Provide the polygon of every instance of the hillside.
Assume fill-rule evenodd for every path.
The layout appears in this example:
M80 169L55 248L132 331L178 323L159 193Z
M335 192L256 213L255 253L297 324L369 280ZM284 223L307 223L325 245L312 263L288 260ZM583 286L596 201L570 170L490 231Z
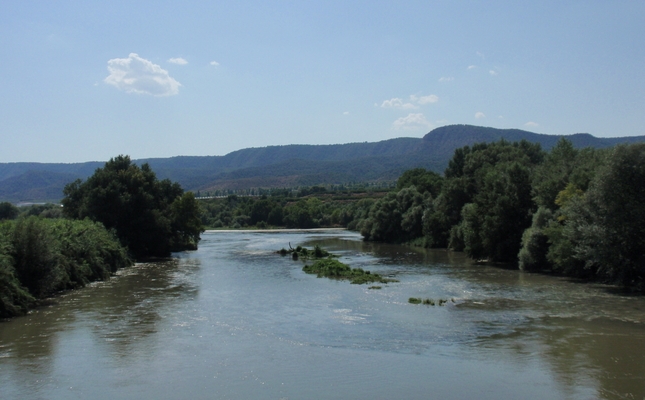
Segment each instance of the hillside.
M367 181L393 181L406 169L422 167L442 173L456 148L480 142L489 142L504 139L510 141L524 140L539 143L546 149L551 148L562 136L541 134L515 129L501 129L464 125L451 125L435 129L421 138L398 138L377 142L328 145L292 145L242 149L223 156L182 156L167 158L156 158L137 160L138 164L149 163L160 179L168 178L179 183L187 190L239 189L257 187L280 187ZM102 166L102 161L70 164L20 163L0 163L0 201L54 201L61 198L64 185L78 178L84 179L91 175L95 169ZM597 138L588 134L565 135L577 147L609 147L619 143L631 143L645 141L645 136L614 138Z

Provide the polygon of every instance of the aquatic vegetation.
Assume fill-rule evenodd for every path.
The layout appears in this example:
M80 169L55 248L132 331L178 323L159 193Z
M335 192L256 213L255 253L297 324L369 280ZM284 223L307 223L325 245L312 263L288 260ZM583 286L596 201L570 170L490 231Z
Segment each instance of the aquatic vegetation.
M421 304L431 306L436 306L434 305L443 306L449 301L445 299L440 299L435 302L435 300L434 299L426 298L427 299L417 298L412 297L407 300L411 304ZM452 302L455 303L454 299L452 299Z
M380 286L372 286L368 287L368 289L382 289L382 287Z
M378 274L373 274L360 268L352 268L345 264L333 258L327 258L315 261L313 265L306 265L303 267L303 271L310 274L317 274L318 277L326 277L331 279L346 280L350 280L350 284L381 283L399 282L397 280L385 278Z
M285 256L291 254L293 259L297 260L301 258L306 259L311 259L309 258L318 259L332 257L339 257L330 253L326 250L317 245L312 249L308 249L301 246L297 246L294 250L289 244L289 250L283 248L275 253Z

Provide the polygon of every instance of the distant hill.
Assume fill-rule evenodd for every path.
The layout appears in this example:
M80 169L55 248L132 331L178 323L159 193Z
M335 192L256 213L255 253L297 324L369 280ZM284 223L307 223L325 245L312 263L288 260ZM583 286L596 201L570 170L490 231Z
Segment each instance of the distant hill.
M481 142L490 142L502 139L513 141L525 140L541 144L544 149L552 148L562 136L541 134L515 129L500 129L466 125L451 125L435 129L421 138L400 138L374 142L327 145L292 145L242 149L223 156L185 156L136 160L138 164L149 163L160 179L168 178L179 183L187 190L244 189L255 187L282 187L370 181L393 181L406 169L422 167L442 173L456 148ZM89 162L70 164L21 163L0 163L0 201L55 201L61 198L63 185L78 178L84 179L91 175L104 162ZM577 148L586 147L605 148L620 143L645 142L645 136L614 138L597 138L588 134L580 133L566 136Z
M645 136L609 138L598 138L586 133L579 133L571 135L555 135L539 134L517 129L501 129L467 125L450 125L437 128L425 135L423 141L434 143L442 147L442 151L451 151L462 146L482 142L491 142L503 139L511 142L525 140L540 144L542 148L547 150L554 146L561 137L564 137L571 141L576 148L592 147L597 148L605 148L613 146L620 143L635 143L645 141Z

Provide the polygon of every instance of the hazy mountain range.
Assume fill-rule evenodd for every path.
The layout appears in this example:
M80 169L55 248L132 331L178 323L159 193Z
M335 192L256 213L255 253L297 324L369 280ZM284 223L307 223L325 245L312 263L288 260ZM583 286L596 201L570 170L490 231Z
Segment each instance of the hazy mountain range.
M540 143L545 150L550 148L563 136L541 134L515 129L499 129L466 125L451 125L434 129L422 138L398 138L385 141L328 145L289 145L242 149L223 156L184 156L135 160L139 164L148 162L160 179L167 178L179 182L185 190L239 189L263 187L286 187L373 181L393 181L405 170L416 167L422 167L439 172L443 171L456 148L480 142L492 142L503 138L509 141L525 140ZM68 183L78 178L85 179L105 162L70 163L35 163L0 163L0 201L55 201L62 198L62 188ZM598 138L588 134L565 135L577 148L586 147L604 148L620 143L645 142L645 136L612 138Z

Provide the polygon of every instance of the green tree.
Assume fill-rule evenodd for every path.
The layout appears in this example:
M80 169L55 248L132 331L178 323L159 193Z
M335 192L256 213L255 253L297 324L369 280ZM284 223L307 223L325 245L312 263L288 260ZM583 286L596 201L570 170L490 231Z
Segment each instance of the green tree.
M422 218L424 211L424 200L427 202L430 197L426 198L415 189L414 185L403 189L396 193L392 192L375 202L369 212L369 216L363 223L361 232L365 240L392 242L405 242L416 238L422 235Z
M400 190L407 187L414 186L418 192L422 194L428 191L434 198L440 193L443 182L443 178L438 174L432 171L428 171L423 168L415 168L404 172L397 181L397 189Z
M534 206L531 196L530 175L529 169L517 162L499 164L494 167L488 168L483 178L483 186L477 194L469 208L464 208L463 217L463 224L465 251L471 258L503 262L511 262L516 260L520 247L523 232L531 225L531 216Z
M103 168L98 168L93 175L84 182L78 180L65 187L63 203L65 216L78 219L88 218L102 223L106 228L115 230L119 239L131 252L135 258L154 256L167 256L174 250L195 248L198 236L203 230L199 216L199 208L193 196L184 196L183 189L176 183L166 180L158 181L155 174L146 163L140 167L133 163L128 156L119 156L107 162Z
M19 209L12 204L8 202L0 202L0 221L3 220L9 219L14 219L18 216L19 212Z
M499 249L495 250L496 256L488 253L493 250L493 246L481 246L490 241L485 235L501 233L507 224L513 225L512 217L514 210L503 211L504 206L514 204L522 206L519 226L529 227L530 217L527 210L534 208L529 198L527 202L526 189L530 190L530 182L525 181L531 174L532 169L543 160L544 154L539 145L524 141L512 143L502 140L494 143L481 143L457 149L445 172L446 179L439 194L431 207L427 207L423 219L423 230L427 247L449 247L455 250L463 250L466 243L478 258L490 258L507 260L516 257L522 232L517 233L517 226L511 231L513 238L508 240L518 246L513 255L500 257ZM473 203L467 210L463 210L466 205ZM468 221L462 222L465 215L469 217ZM516 167L510 168L515 163Z
M173 241L171 245L171 250L178 251L185 249L196 250L200 237L201 232L203 232L203 225L200 218L201 209L192 192L185 192L171 203L171 228L174 233Z
M557 196L570 182L580 189L586 191L597 170L604 162L606 151L589 148L577 150L569 140L562 138L558 142L547 155L543 163L536 168L532 180L533 192L536 203L540 206L555 210L559 208L555 201Z
M256 225L257 223L262 221L267 222L269 215L273 208L273 202L267 198L263 198L254 202L251 208L250 216L252 225Z
M308 201L302 199L294 203L285 206L283 220L284 224L289 228L314 228L318 226L312 215L313 214Z
M554 220L553 212L549 208L543 207L539 207L535 214L533 215L531 227L525 230L522 236L522 247L518 255L519 269L527 271L537 271L549 268L550 263L547 259L547 255L549 248L548 236L545 231Z
M630 145L619 145L614 148L605 165L598 172L585 195L571 198L563 209L566 217L563 221L562 236L569 242L572 249L570 256L575 260L574 264L600 279L619 283L625 286L645 290L645 200L645 184L645 143Z

